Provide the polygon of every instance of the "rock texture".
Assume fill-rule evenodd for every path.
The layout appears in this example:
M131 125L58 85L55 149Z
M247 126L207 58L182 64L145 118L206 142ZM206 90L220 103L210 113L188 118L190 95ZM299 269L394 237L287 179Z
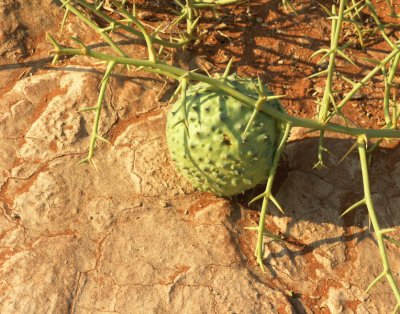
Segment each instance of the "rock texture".
M198 194L174 171L167 152L164 134L166 111L163 107L143 114L122 129L113 128L117 113L105 112L101 133L109 133L114 139L112 147L101 147L96 154L96 161L99 171L89 165L79 166L75 164L84 154L87 145L90 115L79 113L77 105L89 105L95 101L99 77L84 71L71 72L67 70L32 76L19 81L1 100L1 131L3 147L7 152L1 162L2 174L1 204L3 211L1 230L1 263L2 294L0 300L2 313L62 313L72 311L77 313L114 312L172 313L239 312L293 312L291 304L283 292L266 286L262 278L258 278L253 269L247 267L236 238L239 231L231 218L236 210L225 200ZM151 97L143 96L142 100L150 102Z
M100 131L113 145L99 144L95 157L97 169L90 165L76 165L77 161L86 156L93 115L77 109L95 105L103 68L88 60L72 59L52 69L43 55L49 47L44 41L44 32L56 27L60 12L53 1L16 1L6 0L0 6L0 29L2 60L0 66L0 197L0 313L359 313L389 313L396 304L387 283L383 281L367 294L363 291L381 270L380 258L373 238L367 228L369 219L363 207L342 219L337 218L343 210L362 197L357 154L352 154L338 166L336 157L328 157L329 170L312 170L317 140L294 132L278 175L274 194L286 210L283 216L273 206L267 219L269 228L286 241L282 244L265 239L265 262L268 272L262 273L253 258L255 234L243 227L257 224L259 203L252 208L243 205L257 193L256 189L230 201L196 191L174 170L166 147L165 128L168 105L157 100L163 81L154 76L138 72L132 75L122 71L111 79L103 111ZM392 237L400 237L399 149L386 149L376 153L371 169L373 194L382 226L397 228ZM327 140L328 148L341 157L352 143L342 138ZM399 248L389 243L387 247L397 282L400 282ZM72 34L77 26L67 22L66 31ZM29 48L37 49L39 55L31 57ZM31 20L27 19L28 12L38 12ZM26 52L30 57L17 61ZM25 31L33 30L27 38Z

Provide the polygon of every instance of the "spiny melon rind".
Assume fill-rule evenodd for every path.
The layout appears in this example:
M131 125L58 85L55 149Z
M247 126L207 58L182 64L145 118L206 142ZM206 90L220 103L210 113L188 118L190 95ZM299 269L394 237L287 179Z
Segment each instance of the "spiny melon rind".
M211 192L221 196L231 196L242 192L266 181L276 148L279 131L279 125L273 118L263 113L259 112L243 139L242 135L254 109L222 91L212 88L207 83L199 83L188 87L186 94L186 110L188 126L188 133L182 119L182 99L177 99L167 117L167 143L173 161L176 167L193 186L200 190ZM231 75L226 79L225 83L246 95L257 99L258 95L255 88L258 81L254 80L241 78L236 75ZM272 106L276 109L283 111L278 101L271 101L264 104L264 106Z

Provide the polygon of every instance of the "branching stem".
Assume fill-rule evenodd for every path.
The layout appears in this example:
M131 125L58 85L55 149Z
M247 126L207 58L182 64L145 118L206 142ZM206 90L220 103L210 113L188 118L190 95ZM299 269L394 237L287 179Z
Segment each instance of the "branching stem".
M333 80L335 69L335 63L338 47L338 42L340 37L340 33L343 19L343 13L347 0L341 0L340 3L338 18L336 19L332 19L331 40L329 60L327 71L327 76L323 98L321 104L319 111L319 120L321 123L325 123L333 96ZM321 130L319 137L318 156L318 161L317 166L322 168L323 164L323 152L324 134L324 130ZM336 13L336 8L334 4L332 7L332 14L335 15Z
M189 80L199 81L207 83L214 87L223 91L235 98L241 101L246 105L254 107L257 100L239 92L217 79L212 78L192 71L188 71L165 64L159 63L154 63L147 60L141 60L130 58L113 56L88 49L84 51L81 49L61 47L50 35L49 38L55 45L54 53L60 55L84 55L108 62L113 61L117 64L131 65L137 67L144 67L144 70L149 71L176 79L186 75ZM326 122L321 123L317 120L294 117L270 107L266 106L260 111L272 117L285 123L289 122L294 126L303 127L315 130L322 130L329 131L356 136L364 134L371 138L400 138L400 131L385 129L380 130L356 128L348 127ZM382 61L384 65L400 53L400 49L397 49ZM368 74L369 80L372 76ZM363 80L366 81L365 77Z
M109 44L112 49L117 52L120 56L124 56L125 57L127 56L119 47L108 35L107 33L103 32L101 28L99 27L93 22L88 18L80 11L70 4L70 0L61 0L61 1L68 11L74 14L81 20L89 26L94 30L103 38L105 42ZM97 12L98 10L93 9Z
M365 204L367 207L370 220L374 229L382 262L384 268L382 272L370 285L367 289L368 292L378 281L384 277L387 279L397 301L397 307L400 303L400 291L392 273L389 262L386 252L384 241L384 232L380 228L371 195L369 178L368 169L368 165L366 151L366 141L365 136L359 136L357 140L362 174L364 192L364 196Z
M102 105L105 95L106 90L108 83L110 77L113 69L116 63L112 61L108 63L106 71L101 82L99 94L97 102L96 107L91 108L89 109L95 110L95 118L91 134L89 145L89 151L87 157L78 163L86 162L90 162L93 160L94 152L97 140L103 140L99 133L99 125L101 113Z
M279 144L274 156L273 161L268 178L265 190L263 194L263 200L261 210L259 223L257 233L257 241L255 253L257 261L263 271L264 271L263 256L264 255L263 248L265 228L265 220L267 212L268 202L270 198L273 184L277 168L279 163L280 157L290 133L292 127L292 123L287 123L284 130L280 133Z

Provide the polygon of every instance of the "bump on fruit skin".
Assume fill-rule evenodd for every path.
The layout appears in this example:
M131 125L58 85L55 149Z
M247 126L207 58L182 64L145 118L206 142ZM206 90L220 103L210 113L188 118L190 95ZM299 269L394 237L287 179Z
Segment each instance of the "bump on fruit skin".
M280 130L279 124L271 117L261 112L258 113L244 138L241 137L254 109L221 91L211 87L205 83L198 83L187 88L185 105L179 98L173 106L167 117L167 144L176 167L192 185L200 190L214 193L220 196L231 196L242 192L266 181L272 162ZM246 95L257 99L258 95L255 89L258 81L241 78L234 74L226 78L225 83ZM183 113L180 109L182 105L186 106L188 129L187 133L184 123L178 123L184 119ZM263 106L272 106L278 110L283 111L278 101L270 101Z

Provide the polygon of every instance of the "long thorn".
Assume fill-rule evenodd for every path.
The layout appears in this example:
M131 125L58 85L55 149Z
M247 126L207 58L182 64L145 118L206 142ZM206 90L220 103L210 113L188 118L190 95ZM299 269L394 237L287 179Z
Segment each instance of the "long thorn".
M342 213L339 217L340 218L341 218L345 215L352 211L354 209L360 206L365 205L365 199L363 199L359 201L352 205Z
M383 272L375 278L370 284L365 291L365 293L367 293L382 279L386 274L386 272Z

